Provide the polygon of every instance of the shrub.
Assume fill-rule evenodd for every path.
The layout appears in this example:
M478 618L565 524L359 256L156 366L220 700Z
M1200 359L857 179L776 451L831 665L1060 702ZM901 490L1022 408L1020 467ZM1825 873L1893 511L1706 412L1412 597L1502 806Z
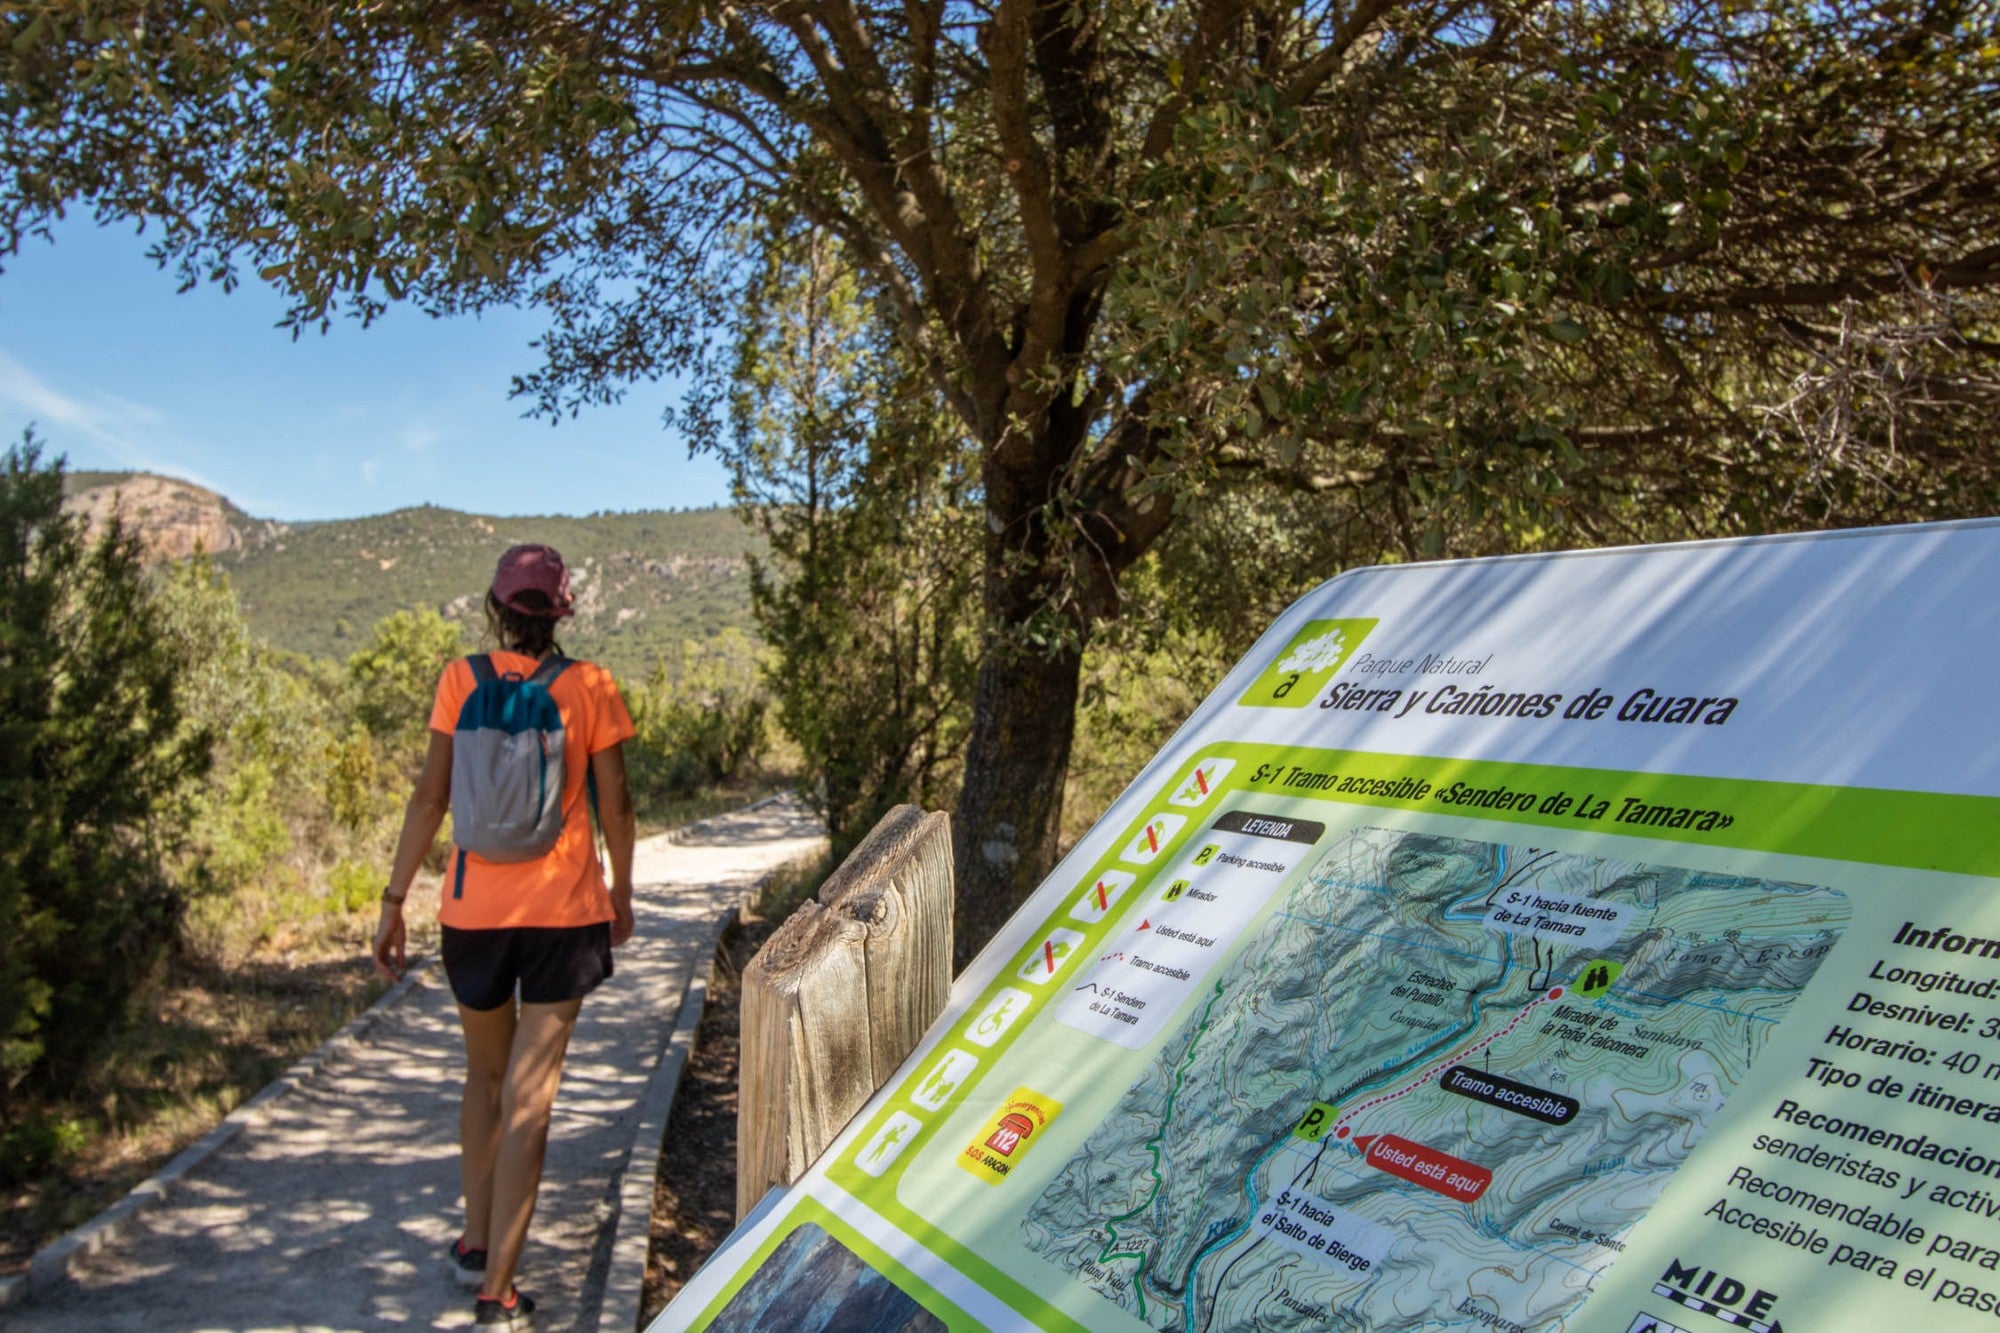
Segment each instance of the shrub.
M385 872L384 866L375 862L345 861L335 867L329 875L329 890L324 903L324 910L331 913L350 912L373 906L382 890Z
M23 1118L22 1123L0 1130L0 1188L14 1188L28 1182L81 1151L90 1138L87 1126L75 1118L36 1115Z
M0 1106L22 1079L37 1071L60 1075L78 1070L97 1041L121 1021L131 995L171 940L186 903L162 870L171 839L157 813L206 763L207 737L181 726L178 667L141 569L138 545L114 521L95 542L62 507L62 464L44 465L32 435L0 459L0 812L0 1034Z
M368 643L347 658L348 711L373 735L403 757L412 776L421 763L436 684L446 665L467 652L463 628L432 611L398 611L376 623Z
M328 738L323 756L326 772L325 793L330 815L340 828L356 833L366 830L397 814L407 786L405 779L383 760L379 747L365 727L355 724L343 736Z
M731 784L748 774L758 763L766 742L767 699L756 680L756 648L742 631L731 628L707 642L685 642L678 675L670 675L663 661L646 683L628 694L638 736L627 749L630 778L636 799L643 801L683 796L708 783Z

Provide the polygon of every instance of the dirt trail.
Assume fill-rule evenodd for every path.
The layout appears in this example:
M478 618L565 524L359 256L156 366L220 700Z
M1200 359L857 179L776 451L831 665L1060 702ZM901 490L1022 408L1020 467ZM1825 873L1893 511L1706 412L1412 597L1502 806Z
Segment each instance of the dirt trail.
M249 1125L74 1272L74 1280L0 1312L0 1325L11 1332L83 1330L443 1329L470 1326L471 1300L445 1274L441 1254L458 1229L457 1112L460 1051L455 1012L441 973L433 968L369 1029L365 1039L337 1053L304 1085L258 1109ZM692 968L706 965L721 917L762 873L824 845L820 829L803 807L789 799L707 820L674 843L656 837L639 845L637 935L616 957L616 976L585 1002L554 1115L544 1183L519 1285L540 1301L539 1330L596 1329L619 1191L644 1089L674 1022ZM611 1294L636 1309L638 1292Z

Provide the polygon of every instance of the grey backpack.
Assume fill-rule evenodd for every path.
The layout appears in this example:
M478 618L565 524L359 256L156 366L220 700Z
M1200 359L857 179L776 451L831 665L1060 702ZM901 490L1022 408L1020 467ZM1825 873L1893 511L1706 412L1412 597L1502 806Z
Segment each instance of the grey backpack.
M564 722L549 687L572 662L561 655L545 658L531 676L497 672L488 654L468 658L477 683L462 707L454 732L451 789L452 836L460 851L454 897L462 896L465 855L469 852L496 863L534 860L552 849L562 833L565 774Z

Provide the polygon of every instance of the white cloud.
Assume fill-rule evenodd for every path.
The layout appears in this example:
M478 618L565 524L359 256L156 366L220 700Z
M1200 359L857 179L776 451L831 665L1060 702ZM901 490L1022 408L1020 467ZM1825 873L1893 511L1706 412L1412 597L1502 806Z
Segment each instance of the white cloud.
M150 406L110 393L99 393L98 399L124 421L132 425L150 427L160 427L166 425L166 418L162 412Z
M58 435L65 433L83 436L101 446L121 467L177 476L212 489L211 483L184 467L161 462L135 435L159 432L167 424L164 414L151 406L102 391L84 397L68 393L49 382L21 361L0 347L0 405L21 417L20 425L36 424Z
M56 389L11 355L0 349L0 400L39 422L46 422L80 431L108 444L124 446L105 422L106 412Z
M372 487L377 483L381 469L381 460L377 458L369 458L362 461L360 468L360 475L365 484Z
M444 438L444 432L433 427L412 423L401 429L399 437L405 448L414 452L423 452Z

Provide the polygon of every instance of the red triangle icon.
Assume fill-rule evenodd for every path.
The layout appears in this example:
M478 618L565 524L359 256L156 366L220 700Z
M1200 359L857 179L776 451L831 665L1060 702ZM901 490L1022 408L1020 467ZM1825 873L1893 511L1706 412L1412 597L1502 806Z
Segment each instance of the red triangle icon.
M1142 920L1141 926L1138 929L1142 931L1150 929L1150 919Z
M1365 1155L1368 1151L1371 1143L1379 1136L1371 1134L1356 1136L1353 1140L1355 1147Z

